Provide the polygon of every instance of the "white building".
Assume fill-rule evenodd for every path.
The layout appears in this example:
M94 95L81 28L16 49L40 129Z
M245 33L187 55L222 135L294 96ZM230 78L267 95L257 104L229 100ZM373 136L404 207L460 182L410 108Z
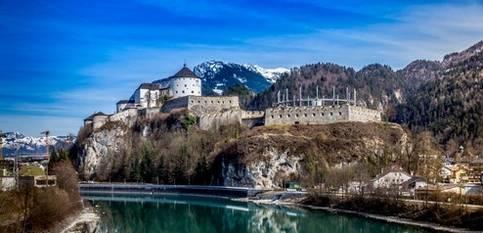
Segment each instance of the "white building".
M397 166L392 166L372 180L371 181L374 189L383 188L399 187L401 184L409 180L412 176L404 171L401 167Z
M141 108L148 108L159 107L161 99L162 93L162 92L166 90L160 88L160 85L156 83L142 83L136 90L131 98L131 102L134 102L135 106Z
M144 83L139 86L129 100L121 100L116 105L116 109L118 113L131 108L143 109L146 108L160 108L164 99L173 98L177 98L187 96L201 96L201 79L194 74L191 70L185 66L174 75L168 78L159 80L152 83Z
M174 98L186 96L201 96L201 79L194 74L191 70L184 65L184 67L174 75L169 78L169 95Z

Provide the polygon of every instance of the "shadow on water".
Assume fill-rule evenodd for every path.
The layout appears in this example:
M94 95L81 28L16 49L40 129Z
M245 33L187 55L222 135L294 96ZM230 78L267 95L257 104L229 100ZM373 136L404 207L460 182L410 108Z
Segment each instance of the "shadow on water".
M274 206L257 205L252 203L237 202L226 199L186 196L173 195L153 196L112 196L93 195L85 196L101 214L101 232L137 233L158 232L181 233L215 233L220 232L247 233L251 232L272 233L353 233L375 233L379 232L398 233L428 232L423 230L401 225L385 223L364 218L351 216L334 214L322 211L311 211L303 209Z

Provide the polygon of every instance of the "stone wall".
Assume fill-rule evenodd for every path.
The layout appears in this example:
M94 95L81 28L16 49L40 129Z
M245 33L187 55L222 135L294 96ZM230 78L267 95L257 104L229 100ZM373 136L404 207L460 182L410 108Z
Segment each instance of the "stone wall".
M93 117L93 129L97 129L102 127L109 119L109 116L105 115L98 115Z
M138 110L136 109L125 109L124 111L114 114L109 117L109 121L120 121L124 123L129 126L135 125L134 124L138 115Z
M176 99L171 99L165 102L161 109L162 112L168 113L174 109L179 108L187 108L188 104L189 96L184 96L186 97L174 98Z
M218 128L223 125L235 124L237 123L241 124L242 123L241 114L242 110L238 109L231 109L229 110L225 110L213 113L205 113L200 115L199 122L199 127L204 130L210 130L208 129Z
M240 109L239 104L239 100L238 96L215 96L211 97L199 96L189 96L188 105L188 109L198 115L215 113L218 112L229 109Z
M290 107L267 108L265 112L265 126L273 125L308 124L324 124L347 121L359 121L363 122L372 121L381 121L381 114L379 111L368 109L363 107L346 105L338 105L334 106L312 106Z
M350 106L349 111L349 120L352 121L359 121L363 122L376 121L381 121L382 119L381 115L382 115L380 111L358 106Z

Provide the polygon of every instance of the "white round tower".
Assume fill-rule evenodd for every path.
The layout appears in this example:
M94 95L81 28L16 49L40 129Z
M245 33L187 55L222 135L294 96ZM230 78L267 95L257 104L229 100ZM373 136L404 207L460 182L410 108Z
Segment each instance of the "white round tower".
M185 63L184 67L173 76L169 80L170 84L169 91L169 95L175 98L186 96L201 96L201 79L197 76L188 68L187 68Z

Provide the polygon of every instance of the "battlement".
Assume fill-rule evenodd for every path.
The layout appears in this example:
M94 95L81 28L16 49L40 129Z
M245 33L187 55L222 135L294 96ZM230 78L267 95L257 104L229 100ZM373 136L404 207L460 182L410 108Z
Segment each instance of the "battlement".
M337 122L352 121L359 121L363 122L374 121L381 121L381 114L379 111L357 106L345 105L332 105L330 106L299 106L291 107L284 106L273 108L267 108L265 112L265 119L264 124L267 126L271 125L304 124L325 124Z

